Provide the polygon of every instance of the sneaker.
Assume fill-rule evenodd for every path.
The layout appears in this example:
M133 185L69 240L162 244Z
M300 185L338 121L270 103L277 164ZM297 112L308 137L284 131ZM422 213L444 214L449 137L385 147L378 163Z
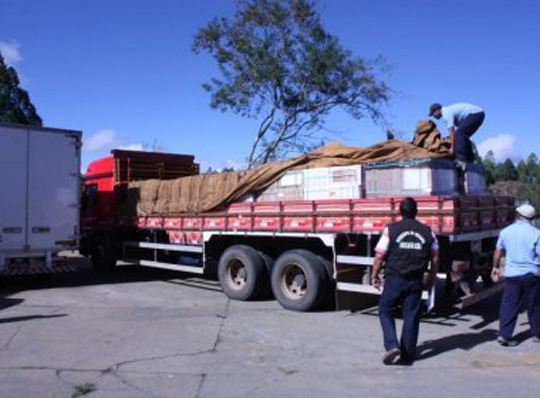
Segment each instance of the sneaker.
M508 347L514 347L518 345L518 342L515 340L511 339L507 339L501 336L500 335L497 339L497 341L501 346Z
M383 357L383 364L388 365L395 364L400 355L400 349L396 348L393 348L386 352L386 353Z

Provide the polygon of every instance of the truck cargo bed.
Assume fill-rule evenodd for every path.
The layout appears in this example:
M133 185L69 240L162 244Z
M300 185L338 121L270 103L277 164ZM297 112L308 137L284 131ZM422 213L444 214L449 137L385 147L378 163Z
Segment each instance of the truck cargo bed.
M399 204L403 198L394 197L371 199L274 202L236 203L229 206L225 212L188 215L139 217L135 219L120 219L121 224L134 226L138 228L167 230L171 243L188 244L200 244L203 231L230 231L303 232L356 233L379 234L388 223L399 220ZM497 230L509 224L512 219L512 199L503 197L431 197L416 197L419 209L418 220L430 226L438 234L451 235L493 230Z

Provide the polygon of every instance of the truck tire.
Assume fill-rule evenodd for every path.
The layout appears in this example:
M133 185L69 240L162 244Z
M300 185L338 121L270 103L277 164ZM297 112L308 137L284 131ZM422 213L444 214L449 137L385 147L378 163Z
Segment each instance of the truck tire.
M242 301L251 300L257 298L263 291L264 285L268 280L266 268L261 255L254 249L245 245L236 245L227 249L221 256L218 265L218 278L223 291L229 298Z
M261 256L266 272L264 283L262 283L262 288L261 293L258 298L265 299L274 299L269 277L271 274L274 263L274 259L266 253L262 251L258 251L258 254Z
M104 239L100 239L95 241L91 247L90 254L92 265L95 271L102 272L109 272L113 271L116 265L116 259L110 244Z
M317 256L306 250L291 250L282 254L276 261L272 271L271 282L273 293L277 300L284 308L296 311L308 311L316 309L326 294L327 276L327 272L323 264Z
M323 266L325 271L325 286L320 295L320 301L317 305L317 308L335 310L336 300L335 294L336 290L336 284L333 273L334 273L333 262L322 256L317 256L317 257Z

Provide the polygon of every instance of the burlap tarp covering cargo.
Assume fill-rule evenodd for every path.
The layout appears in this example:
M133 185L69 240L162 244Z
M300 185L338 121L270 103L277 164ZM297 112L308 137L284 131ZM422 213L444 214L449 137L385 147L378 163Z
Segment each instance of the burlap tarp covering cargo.
M418 123L412 143L399 140L391 140L366 147L350 147L335 143L324 146L305 155L291 159L263 165L253 170L218 174L207 174L162 181L158 180L135 181L129 184L128 199L119 210L124 214L145 216L156 215L171 215L183 213L195 214L210 211L219 211L232 202L236 201L249 194L257 194L265 189L290 170L310 168L353 165L374 162L444 157L450 155L450 142L441 138L440 133L431 121L422 121Z

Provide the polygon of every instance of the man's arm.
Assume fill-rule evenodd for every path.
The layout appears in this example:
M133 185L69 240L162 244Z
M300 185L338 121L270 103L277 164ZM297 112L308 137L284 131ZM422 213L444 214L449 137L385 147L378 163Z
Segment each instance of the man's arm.
M431 290L434 285L435 284L440 263L439 252L437 249L436 251L432 251L431 264L430 270L428 278L426 285L426 290Z
M455 127L451 127L450 129L449 127L449 134L451 141L451 152L454 153L455 149Z
M380 290L382 284L381 280L379 276L380 271L381 271L384 258L384 254L379 252L377 252L374 260L371 277L371 285L375 287L376 289Z
M426 284L425 289L430 290L435 284L440 262L439 257L439 249L440 249L437 237L432 230L431 232L432 238L433 240L430 247L431 253L431 265L427 280L426 279Z
M389 245L389 234L388 227L386 227L383 232L375 248L375 257L372 269L371 278L370 277L371 285L380 290L382 283L379 274L382 268L385 254L388 249Z
M493 256L493 266L491 274L491 277L494 282L498 282L501 278L501 269L500 269L502 257L505 255L505 242L506 228L500 234L497 241L496 245L496 249Z
M449 135L451 142L451 148L452 154L454 151L455 131L455 127L454 120L455 114L451 107L443 107L442 110L442 117L443 119L446 123L448 129Z
M494 251L493 260L493 268L491 273L491 277L494 282L498 282L500 280L501 276L501 270L500 268L501 260L504 254L504 249L498 249Z

